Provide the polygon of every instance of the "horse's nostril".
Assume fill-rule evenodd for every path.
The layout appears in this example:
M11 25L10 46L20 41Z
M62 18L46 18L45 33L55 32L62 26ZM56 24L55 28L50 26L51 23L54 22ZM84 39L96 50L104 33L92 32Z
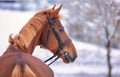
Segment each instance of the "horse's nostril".
M64 54L64 56L65 60L69 63L70 61L71 63L73 59L72 58L72 57L69 52L65 51Z

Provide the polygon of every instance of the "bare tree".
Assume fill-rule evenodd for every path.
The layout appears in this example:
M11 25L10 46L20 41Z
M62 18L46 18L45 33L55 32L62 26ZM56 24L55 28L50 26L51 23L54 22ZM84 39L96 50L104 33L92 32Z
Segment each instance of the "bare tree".
M104 8L103 14L105 21L104 19L105 23L104 26L106 41L106 45L105 46L107 50L107 61L108 69L108 73L107 77L112 77L112 70L111 55L111 47L113 39L114 39L119 27L119 24L120 20L115 18L118 17L118 13L116 11L115 6L113 1L109 2L112 4L106 4L108 3L103 4L103 5L105 9ZM113 30L111 31L110 27L113 27Z

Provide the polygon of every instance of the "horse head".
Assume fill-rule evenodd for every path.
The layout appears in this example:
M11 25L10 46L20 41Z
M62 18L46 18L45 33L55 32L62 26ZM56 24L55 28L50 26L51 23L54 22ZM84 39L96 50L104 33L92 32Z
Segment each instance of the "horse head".
M23 52L32 54L34 49L37 45L38 45L42 46L41 45L45 48L49 49L53 54L54 52L54 56L52 58L57 56L57 58L62 58L63 62L68 63L72 62L76 59L77 55L76 50L71 40L68 36L67 33L66 33L64 28L60 21L60 17L59 13L62 7L62 5L56 9L55 10L55 5L50 9L44 10L36 13L22 29L19 33L20 34L16 35L13 39L10 35L9 42L10 42L10 46L11 46L18 50Z
M59 8L55 9L55 5L54 4L53 8L46 10L45 10L41 13L44 13L42 14L46 16L46 20L47 20L46 26L44 30L40 39L41 42L43 46L44 47L48 49L53 53L55 54L50 58L57 56L59 57L57 58L61 57L64 63L68 63L73 62L76 58L77 57L76 50L71 40L68 36L67 33L66 33L64 28L60 21L59 17L60 19L60 17L59 13L62 7L62 4ZM39 15L39 13L35 14L38 15Z

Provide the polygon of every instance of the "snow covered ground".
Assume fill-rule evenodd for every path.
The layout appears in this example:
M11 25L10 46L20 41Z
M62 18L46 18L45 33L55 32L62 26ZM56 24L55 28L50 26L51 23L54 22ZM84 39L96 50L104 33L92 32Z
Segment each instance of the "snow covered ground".
M92 44L85 43L72 39L75 46L77 50L78 56L77 60L73 63L69 64L64 64L61 59L60 59L54 63L54 64L50 66L53 70L55 74L55 77L105 77L107 74L107 70L106 53L106 49L103 47L99 47L95 45L90 45ZM0 54L1 56L6 49L8 45L8 40L9 34L13 33L13 35L17 34L19 31L24 25L35 13L36 12L27 12L9 11L4 11L0 10ZM119 50L115 49L112 49L112 53L111 53L112 58L113 70L112 72L115 77L120 77L120 63L119 58L120 60L120 54ZM44 61L52 55L48 50L41 49L38 47L37 46L33 55ZM63 24L65 24L64 22L63 20Z

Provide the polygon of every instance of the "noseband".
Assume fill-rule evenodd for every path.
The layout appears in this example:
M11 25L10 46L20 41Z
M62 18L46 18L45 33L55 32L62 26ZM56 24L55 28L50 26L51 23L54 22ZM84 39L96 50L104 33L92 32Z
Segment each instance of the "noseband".
M58 33L55 29L55 27L53 23L58 19L56 19L52 20L50 16L49 14L47 18L48 18L48 21L50 25L50 29L49 29L46 42L44 46L47 47L48 41L49 41L50 33L51 29L52 30L59 44L59 48L57 50L55 54L48 59L44 61L45 63L53 59L53 58L55 59L48 64L49 65L50 65L54 62L59 58L60 58L61 54L60 54L62 50L63 50L65 46L69 44L71 41L71 39L66 40L64 43L62 41L59 34Z

